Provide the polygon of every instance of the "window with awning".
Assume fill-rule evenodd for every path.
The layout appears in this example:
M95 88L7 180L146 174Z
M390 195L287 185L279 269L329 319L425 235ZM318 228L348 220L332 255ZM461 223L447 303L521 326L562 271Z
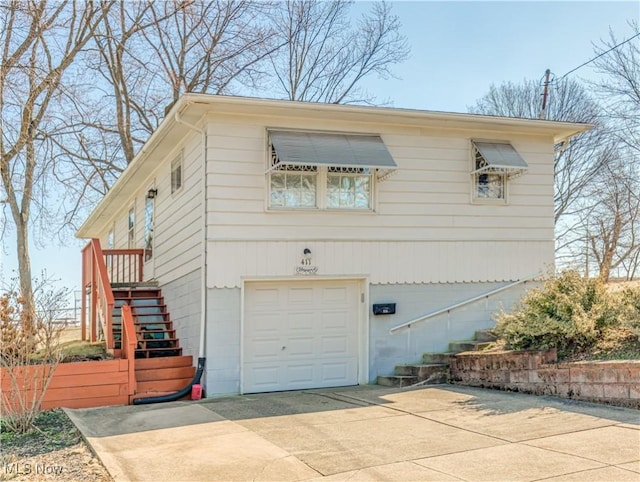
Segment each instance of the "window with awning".
M528 170L528 164L510 143L502 142L490 142L472 141L473 149L473 154L472 158L473 196L474 201L491 201L506 202L507 194L508 180L523 174Z
M269 178L269 208L303 208L373 210L373 183L382 181L398 167L380 136L351 134L286 131L269 131L269 143L270 153L267 174Z

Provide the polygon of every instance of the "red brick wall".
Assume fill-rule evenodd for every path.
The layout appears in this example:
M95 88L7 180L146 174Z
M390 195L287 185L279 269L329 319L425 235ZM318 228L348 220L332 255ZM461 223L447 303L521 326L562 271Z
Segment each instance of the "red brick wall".
M640 361L614 361L566 363L558 364L555 349L547 352L536 351L526 352L499 352L481 353L473 352L461 353L450 359L451 382L458 384L541 395L552 395L561 397L640 409Z

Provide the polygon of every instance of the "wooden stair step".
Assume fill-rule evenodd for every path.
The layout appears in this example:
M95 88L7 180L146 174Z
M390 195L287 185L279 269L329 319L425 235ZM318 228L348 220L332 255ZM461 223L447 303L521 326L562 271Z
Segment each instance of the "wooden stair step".
M129 300L131 303L127 303L132 309L137 308L142 308L152 306L166 306L162 298L155 298L151 299L147 298L134 298Z
M144 359L137 359L135 362L135 368L136 372L144 370L152 370L166 368L173 368L178 367L193 366L193 356L188 355L184 356L159 357Z
M136 370L136 380L139 382L158 380L183 379L187 379L191 380L195 374L196 368L192 366L185 366L181 367L174 367L160 368L149 370Z
M130 292L129 297L131 299L147 299L162 298L161 289L155 290L134 290Z
M133 322L138 324L149 323L171 323L171 321L168 317L169 313L155 313L151 314L138 315L133 317ZM152 317L158 317L154 319L149 319Z
M119 289L128 289L130 290L156 288L158 287L158 281L152 281L134 282L128 281L130 282L115 283L111 283L112 288Z
M138 348L136 349L140 350L160 348L165 348L169 349L178 348L178 339L173 338L173 339L137 339Z
M139 340L157 340L159 341L173 339L177 339L175 336L175 330L146 330L144 331L138 331L138 334L143 336Z
M175 390L171 391L161 392L152 392L138 393L132 396L132 399L140 399L154 397L174 394L177 391ZM190 393L178 399L179 400L190 400Z
M182 347L175 347L173 348L156 348L136 349L135 352L136 359L141 358L169 357L170 356L182 356Z
M173 392L178 391L184 388L192 381L192 377L186 378L163 380L139 381L137 384L136 393L153 392Z

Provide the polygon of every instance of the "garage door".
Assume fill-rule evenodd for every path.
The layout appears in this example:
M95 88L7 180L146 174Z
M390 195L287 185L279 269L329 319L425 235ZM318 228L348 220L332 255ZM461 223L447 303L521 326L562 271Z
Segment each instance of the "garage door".
M358 377L358 325L359 283L355 281L290 281L286 282L259 282L246 284L243 341L243 393L249 393L355 385Z

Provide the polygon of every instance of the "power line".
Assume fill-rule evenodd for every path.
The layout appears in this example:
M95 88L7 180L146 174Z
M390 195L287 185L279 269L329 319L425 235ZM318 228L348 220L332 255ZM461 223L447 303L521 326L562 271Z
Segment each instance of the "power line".
M599 54L595 57L591 59L566 73L557 80L563 79L570 74L583 67L603 56L621 46L640 36L640 32L626 40L612 47L608 50Z

